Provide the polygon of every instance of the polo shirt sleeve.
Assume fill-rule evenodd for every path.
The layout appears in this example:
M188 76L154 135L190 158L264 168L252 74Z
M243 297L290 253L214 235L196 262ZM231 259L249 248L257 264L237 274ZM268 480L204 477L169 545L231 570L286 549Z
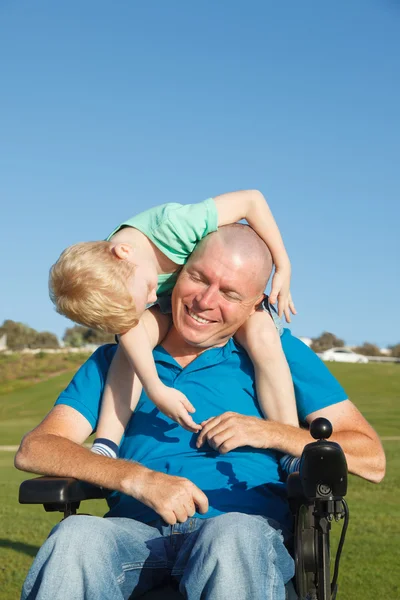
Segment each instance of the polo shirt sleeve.
M148 210L135 216L121 224L108 236L107 241L120 229L125 226L134 227L147 236L160 250L164 254L175 263L180 265L184 264L198 242L208 234L218 229L218 214L214 200L210 198L202 202L195 204L182 205L177 203L168 203Z
M96 429L104 387L109 367L117 346L116 344L102 346L94 352L84 364L80 368L64 391L62 391L54 405L66 405L72 407L84 416L92 426L92 430Z
M294 386L299 419L300 421L304 422L309 414L313 412L343 401L347 399L347 395L342 387L319 357L307 346L297 338L291 335L289 329L284 329L281 339L283 349L292 375Z

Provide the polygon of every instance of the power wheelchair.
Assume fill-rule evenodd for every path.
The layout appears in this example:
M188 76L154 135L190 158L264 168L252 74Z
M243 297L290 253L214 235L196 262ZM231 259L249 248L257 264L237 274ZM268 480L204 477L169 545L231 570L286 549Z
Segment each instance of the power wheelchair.
M310 427L310 433L316 441L308 444L302 453L299 472L289 475L287 482L288 499L294 519L294 537L292 550L295 561L296 572L294 582L287 591L288 600L335 600L337 593L338 568L349 518L348 508L344 497L347 491L347 463L341 447L336 443L328 440L332 433L332 425L327 419L319 418L313 421ZM106 498L109 491L72 478L41 477L23 481L19 491L19 503L24 504L43 504L46 511L61 511L65 518L76 513L81 501L91 499ZM344 520L335 560L332 578L330 560L330 533L332 521ZM144 600L178 600L184 597L172 587L154 589L142 596Z

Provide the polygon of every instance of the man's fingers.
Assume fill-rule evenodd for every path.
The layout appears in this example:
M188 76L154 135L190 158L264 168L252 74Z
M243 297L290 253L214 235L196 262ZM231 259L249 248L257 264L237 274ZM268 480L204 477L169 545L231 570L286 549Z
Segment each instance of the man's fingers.
M193 494L192 494L194 502L197 508L197 512L204 514L208 511L209 505L208 499L207 497L202 490L201 490L196 486L194 486Z
M176 524L177 521L176 516L174 512L170 510L166 510L168 511L163 511L160 515L165 522L170 525L172 525Z
M234 434L227 439L225 439L218 449L218 451L222 454L223 454L227 453L236 448L240 445L239 444L234 442L235 438Z
M231 436L231 428L225 423L221 423L210 431L206 437L208 444L214 449L218 451L221 444L223 444L226 439Z
M202 427L210 421L216 417L211 417L201 422Z
M189 501L185 503L185 509L188 517L193 517L196 511L196 508L193 500L189 500Z
M174 507L174 511L176 518L177 522L184 523L188 518L188 513L186 507L182 503L182 505Z
M202 430L198 438L197 443L196 442L197 447L201 447L203 444L205 440L208 433L221 422L219 417L215 417L213 418L208 420L205 425L202 422Z

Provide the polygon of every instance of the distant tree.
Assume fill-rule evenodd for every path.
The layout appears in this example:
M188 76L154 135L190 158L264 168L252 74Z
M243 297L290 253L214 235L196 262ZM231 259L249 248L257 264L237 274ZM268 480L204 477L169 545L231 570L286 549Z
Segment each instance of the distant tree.
M365 342L362 346L358 346L354 348L353 347L354 352L367 356L381 356L381 351L379 347L371 343Z
M57 337L54 333L43 331L45 332L37 332L37 333L33 342L30 346L30 348L53 349L59 348L59 342Z
M114 335L103 332L102 331L89 328L80 325L76 325L66 330L63 337L64 345L75 347L81 347L87 344L95 344L99 345L107 343L112 343L114 340Z
M83 335L85 343L101 345L102 344L111 343L115 341L115 335L98 330L89 328Z
M390 346L389 348L391 351L391 355L396 358L400 358L400 343L393 346Z
M336 347L342 347L345 345L344 340L338 338L333 334L329 332L324 332L318 337L312 339L311 348L317 353Z
M66 346L77 347L82 347L85 343L83 336L87 328L80 325L76 325L66 329L62 338Z
M29 346L34 340L36 332L25 324L9 320L5 320L0 328L0 335L6 334L7 338L7 347L12 350L20 350Z
M22 323L11 320L5 320L0 328L0 336L6 333L7 341L7 347L12 350L21 350L25 348L55 348L59 347L59 343L57 337L53 334L49 332L39 332Z

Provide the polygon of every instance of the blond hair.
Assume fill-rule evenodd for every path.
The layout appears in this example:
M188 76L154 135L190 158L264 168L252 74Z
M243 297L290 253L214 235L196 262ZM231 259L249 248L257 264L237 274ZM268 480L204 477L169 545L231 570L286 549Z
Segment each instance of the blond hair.
M131 262L119 258L113 253L110 242L102 241L95 242L84 242L73 245L64 250L57 261L50 269L49 284L50 297L55 305L57 311L72 320L85 326L116 334L125 332L138 324L138 318L134 300L126 285L126 281L133 275L135 267Z

